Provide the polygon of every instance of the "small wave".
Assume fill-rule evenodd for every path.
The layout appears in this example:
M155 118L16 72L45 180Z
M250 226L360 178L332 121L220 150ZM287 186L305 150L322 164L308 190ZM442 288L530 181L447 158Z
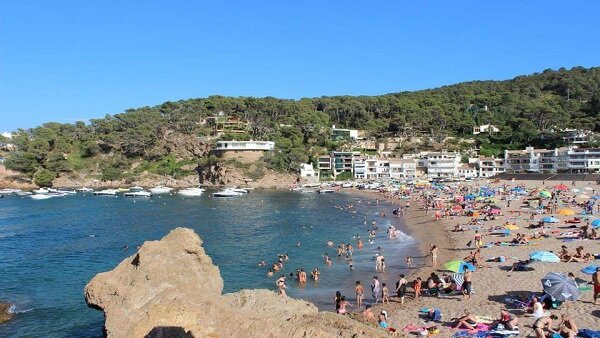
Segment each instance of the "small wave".
M16 235L16 233L0 233L0 239L5 238L7 238L12 237Z
M9 313L16 314L21 314L29 312L35 309L36 308L27 308L22 310L18 310L15 304L13 304L9 307L8 311Z

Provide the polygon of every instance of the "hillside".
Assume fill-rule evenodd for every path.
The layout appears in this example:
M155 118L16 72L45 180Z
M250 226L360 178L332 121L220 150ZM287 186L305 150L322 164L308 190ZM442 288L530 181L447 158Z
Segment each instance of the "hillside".
M265 170L288 172L297 168L299 163L311 161L316 155L339 146L328 137L331 125L366 130L371 137L378 138L415 133L426 133L433 136L467 136L474 125L490 123L500 127L501 133L478 136L477 143L485 154L498 154L504 149L515 149L529 144L559 142L551 137L553 129L569 127L600 131L600 67L549 70L504 81L474 81L427 90L372 96L348 96L290 99L215 96L164 103L158 106L129 109L123 113L73 124L47 123L34 129L17 131L11 142L17 145L18 151L10 153L6 162L7 167L21 172L41 184L48 184L53 178L85 175L105 181L126 179L131 180L145 173L175 178L211 172L219 165L236 165L223 163L208 152L215 139L205 119L221 111L249 122L247 133L234 135L225 134L220 137L276 141L276 151L268 155L258 167Z

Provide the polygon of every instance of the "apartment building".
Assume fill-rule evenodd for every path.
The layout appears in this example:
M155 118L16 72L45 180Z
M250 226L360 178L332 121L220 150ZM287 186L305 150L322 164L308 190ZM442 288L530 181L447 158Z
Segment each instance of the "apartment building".
M417 161L413 159L389 159L389 174L390 178L397 179L413 179L418 175L416 170L417 166Z
M480 157L477 162L478 176L484 178L491 177L501 173L505 173L505 162L504 158L488 157Z
M426 154L421 158L422 164L426 167L427 177L430 178L457 178L459 173L458 170L461 163L461 157L459 153L453 152L432 152Z

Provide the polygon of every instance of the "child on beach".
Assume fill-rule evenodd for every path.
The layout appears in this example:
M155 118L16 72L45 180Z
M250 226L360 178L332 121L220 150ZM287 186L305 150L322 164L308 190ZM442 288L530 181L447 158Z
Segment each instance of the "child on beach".
M389 290L386 284L387 283L382 283L382 304L384 304L387 302L389 305Z
M407 267L412 267L413 263L413 259L412 256L407 256L406 259L406 263Z
M421 293L421 291L422 281L420 277L416 277L418 278L413 282L413 288L415 292L415 300L419 300Z

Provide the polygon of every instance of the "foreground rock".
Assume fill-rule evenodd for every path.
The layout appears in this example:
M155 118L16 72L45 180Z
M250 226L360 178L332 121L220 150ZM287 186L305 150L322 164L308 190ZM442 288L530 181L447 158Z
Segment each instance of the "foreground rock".
M146 242L135 255L124 260L113 271L97 274L85 288L85 297L88 305L105 311L105 328L108 337L388 337L387 332L337 314L320 312L312 303L280 296L269 290L244 290L230 294L222 295L223 283L219 270L202 248L202 240L190 229L177 228L159 241Z
M0 324L2 324L8 321L13 317L13 313L10 310L10 309L12 305L9 303L4 302L0 301Z

